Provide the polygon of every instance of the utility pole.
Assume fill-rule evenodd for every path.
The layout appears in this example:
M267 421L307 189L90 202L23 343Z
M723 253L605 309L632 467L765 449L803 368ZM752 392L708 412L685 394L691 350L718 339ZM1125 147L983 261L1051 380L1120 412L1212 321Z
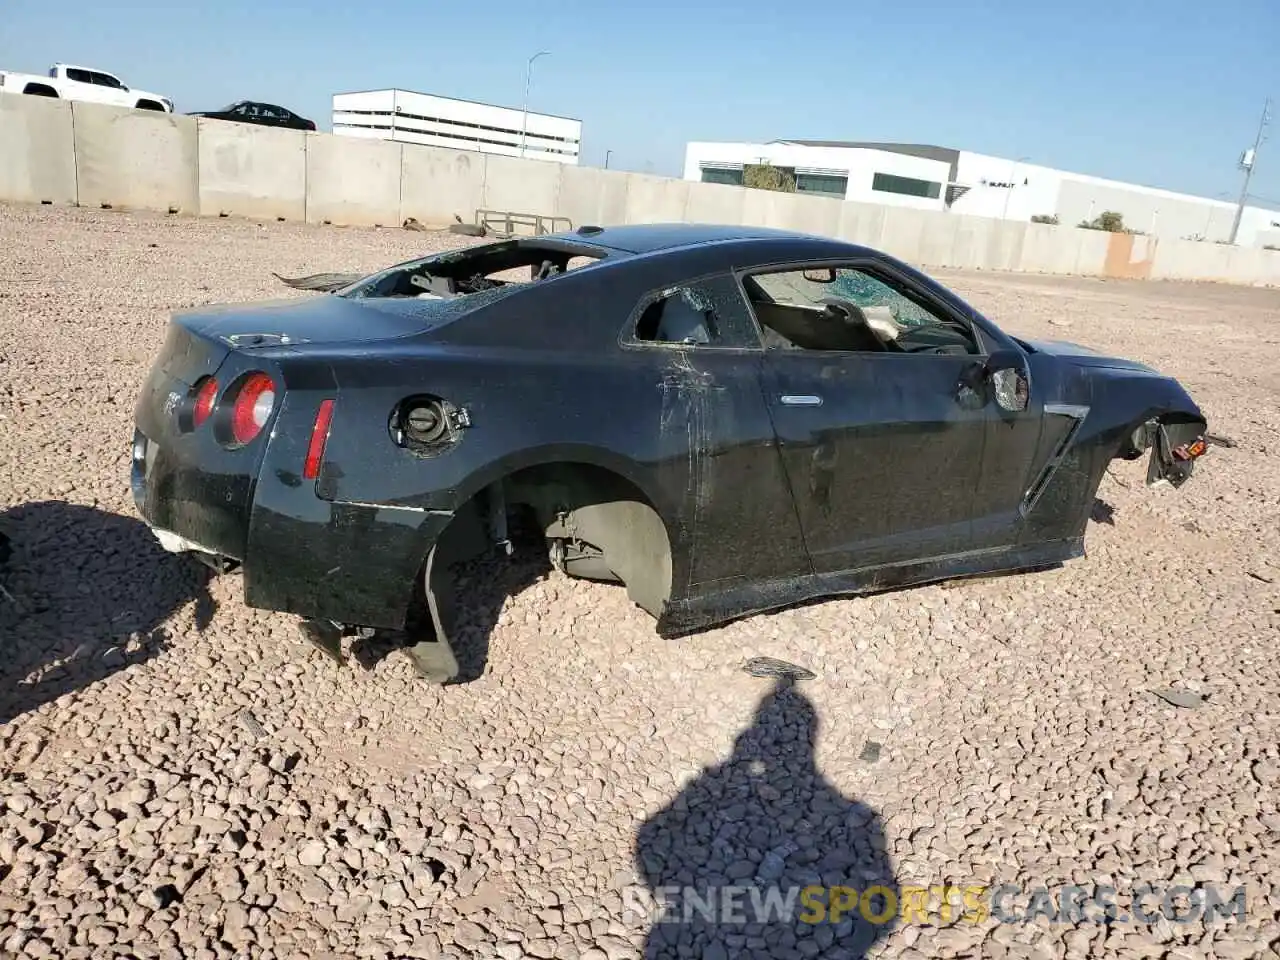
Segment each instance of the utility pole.
M1245 152L1241 159L1241 165L1245 172L1242 188L1228 242L1235 246L1244 208L1248 195L1248 190L1252 174L1256 166L1257 153L1264 139L1264 131L1270 119L1270 97L1265 100L1253 148Z
M532 66L534 61L543 55L549 55L549 51L540 51L530 58L527 63L526 78L522 116L522 122L520 152L521 157L525 156L527 129L528 103Z

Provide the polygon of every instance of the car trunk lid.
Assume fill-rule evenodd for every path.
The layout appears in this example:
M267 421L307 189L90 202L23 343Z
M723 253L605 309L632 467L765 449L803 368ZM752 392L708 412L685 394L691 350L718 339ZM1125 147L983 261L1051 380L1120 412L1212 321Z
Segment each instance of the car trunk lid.
M433 326L440 311L431 309L440 301L418 300L381 301L349 299L332 295L293 297L249 305L227 304L180 312L174 315L174 324L222 348L248 350L258 347L307 344L363 343L412 335Z

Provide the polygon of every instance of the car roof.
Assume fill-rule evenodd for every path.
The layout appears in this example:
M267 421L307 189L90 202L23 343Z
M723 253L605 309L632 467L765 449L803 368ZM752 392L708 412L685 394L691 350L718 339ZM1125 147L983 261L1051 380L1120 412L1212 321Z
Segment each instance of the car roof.
M672 250L711 243L732 243L736 241L770 240L819 241L840 245L842 241L801 232L753 226L674 222L600 227L585 225L575 230L554 235L565 239L605 247L626 253L643 254Z

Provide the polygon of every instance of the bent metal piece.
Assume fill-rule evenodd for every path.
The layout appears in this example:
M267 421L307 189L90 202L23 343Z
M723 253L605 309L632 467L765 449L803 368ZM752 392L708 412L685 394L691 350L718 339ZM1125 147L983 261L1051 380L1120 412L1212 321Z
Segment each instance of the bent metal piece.
M797 680L808 680L816 678L816 674L808 669L792 663L771 657L763 656L750 659L743 666L744 671L755 677L770 677L787 678Z
M335 661L338 665L345 665L346 661L341 644L341 627L329 620L305 619L298 622L298 628L304 638L319 650Z
M426 593L435 639L424 639L404 648L419 676L434 683L444 684L456 678L459 672L459 667L449 639L456 620L455 613L452 576L447 562L437 563L439 550L438 545L430 551L425 570Z
M287 278L273 272L272 275L291 288L321 292L329 292L343 288L361 279L365 275L357 273L321 273L295 278Z

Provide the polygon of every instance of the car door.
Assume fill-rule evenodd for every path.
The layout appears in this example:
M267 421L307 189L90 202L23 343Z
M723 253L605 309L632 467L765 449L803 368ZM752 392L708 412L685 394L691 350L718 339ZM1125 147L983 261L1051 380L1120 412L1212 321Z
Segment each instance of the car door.
M282 128L301 130L306 129L306 125L302 118L292 111L282 107L278 107L280 120L279 123Z
M112 103L110 90L97 81L95 72L75 67L66 68L66 78L75 83L74 98L83 101L102 103Z
M792 265L743 275L743 289L765 340L764 387L813 570L820 574L907 563L971 549L974 509L983 472L985 446L993 412L982 385L986 347L964 317L878 260L829 265Z
M678 587L692 592L731 588L735 582L791 579L811 572L775 439L773 424L761 390L762 349L734 277L728 273L656 289L639 298L622 337L623 356L634 377L657 394L657 416L643 421L630 440L651 469L653 483L672 507L673 553L687 558L683 569L672 569Z
M265 125L276 127L283 127L287 125L287 111L275 105L263 103L259 105L260 111L261 122Z
M132 106L135 98L132 94L119 79L111 75L98 71L90 73L94 83L101 88L101 102L122 106Z

